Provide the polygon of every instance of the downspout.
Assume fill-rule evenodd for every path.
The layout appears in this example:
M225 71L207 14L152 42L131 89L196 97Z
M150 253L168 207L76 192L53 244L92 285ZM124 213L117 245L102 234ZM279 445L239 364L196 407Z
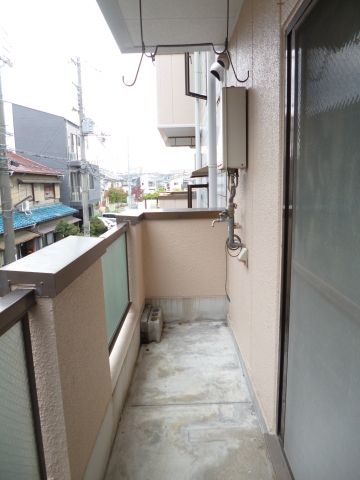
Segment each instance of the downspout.
M195 142L196 148L195 167L196 171L202 167L201 154L201 147L200 124L200 102L199 98L195 98ZM199 52L194 52L194 62L195 84L195 92L199 94L200 88L200 81L199 74L200 76L199 65ZM196 204L197 208L201 208L201 198L199 190L197 188L196 200L197 198ZM197 177L196 183L201 185L202 179Z
M210 67L215 61L215 53L212 51L207 51L207 100L208 144L208 149L209 191L209 208L213 208L217 207L217 160L216 137L216 77L210 73Z

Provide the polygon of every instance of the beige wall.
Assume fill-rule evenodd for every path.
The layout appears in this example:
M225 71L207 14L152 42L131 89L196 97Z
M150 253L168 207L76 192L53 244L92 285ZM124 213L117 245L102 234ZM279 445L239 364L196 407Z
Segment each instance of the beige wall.
M129 269L129 283L130 297L132 304L132 311L135 313L141 313L142 311L145 299L145 284L143 262L143 236L144 222L140 223L140 224L128 229L127 234L128 267Z
M161 196L159 199L159 208L162 209L173 209L184 208L188 208L188 202L187 198L178 198L174 197L169 199L161 199ZM195 205L195 200L194 203Z
M145 298L168 297L197 297L224 296L225 270L225 262L224 245L227 232L227 224L216 224L214 228L211 227L212 219L180 219L176 220L147 220L143 222L143 253L145 288Z
M106 327L101 260L99 259L54 299L47 298L39 299L39 305L30 313L34 346L38 388L47 462L51 470L48 477L78 479L82 478L112 394ZM47 329L53 329L44 336L43 329ZM64 470L68 464L70 475ZM59 401L59 394L62 398L62 405Z
M158 125L171 125L194 124L195 120L194 98L185 95L185 79L184 54L176 54L172 55L157 55L156 60L157 92Z
M283 5L265 0L244 0L238 21L230 43L230 49L238 77L244 79L249 69L250 77L245 85L248 89L248 169L241 172L235 201L238 205L235 220L243 225L241 236L249 251L249 264L247 268L235 259L229 260L229 292L231 300L229 307L230 319L268 428L272 433L276 428L277 384L278 364L282 233L282 195L284 91L284 28L280 21L288 21L294 10L295 1L285 1ZM241 86L229 69L227 86Z

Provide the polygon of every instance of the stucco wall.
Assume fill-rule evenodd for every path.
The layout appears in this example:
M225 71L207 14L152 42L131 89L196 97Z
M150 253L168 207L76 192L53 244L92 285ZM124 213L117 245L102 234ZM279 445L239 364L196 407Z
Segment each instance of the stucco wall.
M158 55L156 59L157 92L158 118L158 125L194 124L195 119L194 104L193 98L185 95L184 77L185 71L184 54L175 54L173 55Z
M107 340L105 310L102 279L102 271L101 260L98 260L53 300L53 306L58 358L64 409L65 422L71 474L73 480L82 478L112 393Z
M238 78L245 78L249 69L250 76L245 85L248 89L248 169L241 172L235 202L239 205L234 219L242 225L241 237L249 251L249 264L247 268L235 259L229 260L229 292L231 300L229 307L230 319L268 428L272 433L276 428L277 382L278 368L282 233L282 194L283 145L284 89L285 70L284 61L284 28L281 22L288 22L295 9L295 1L285 1L283 5L265 0L244 0L237 24L230 43L230 50ZM230 69L227 78L227 86L240 86L232 74Z
M146 298L167 297L197 297L224 296L225 270L225 262L224 245L227 232L226 224L216 224L214 228L211 227L211 219L204 219L178 220L148 220L142 223L143 227L143 255Z
M129 268L129 283L130 297L132 304L133 313L141 313L145 299L145 284L144 279L143 256L143 234L144 222L130 228L127 232L128 270Z

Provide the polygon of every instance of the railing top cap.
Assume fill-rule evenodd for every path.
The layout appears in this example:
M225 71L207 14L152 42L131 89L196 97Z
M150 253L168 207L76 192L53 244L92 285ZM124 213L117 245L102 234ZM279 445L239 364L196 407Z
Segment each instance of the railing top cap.
M9 290L9 284L24 285L28 285L36 288L36 292L38 296L54 297L57 295L106 252L106 242L99 238L70 236L64 239L23 258L0 269L0 295L5 295Z
M116 215L118 223L126 221L130 221L131 225L136 225L145 220L160 220L193 219L216 219L222 210L221 208L202 209L204 208L194 209L185 208L183 209L149 209L141 211L128 210Z

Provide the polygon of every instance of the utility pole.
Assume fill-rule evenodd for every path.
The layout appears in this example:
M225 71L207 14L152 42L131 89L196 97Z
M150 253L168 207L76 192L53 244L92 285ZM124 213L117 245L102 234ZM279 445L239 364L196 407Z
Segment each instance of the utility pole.
M129 147L129 137L127 137L127 148L128 166L128 208L131 209L132 207L132 190L130 184L130 166Z
M80 129L80 138L81 160L81 179L82 195L83 217L83 224L84 236L90 237L89 207L89 194L88 171L88 164L86 160L85 145L85 137L83 131L83 126L82 124L84 116L82 93L81 70L81 64L80 59L78 56L75 62L72 58L71 61L77 66L78 82L77 88L78 94L78 109Z
M1 79L1 72L4 64L12 65L8 59L0 56L0 76L0 190L2 214L5 249L5 265L10 264L16 260L16 254L15 239L12 212L12 204L11 195L10 176L7 153L6 152L6 132L4 108Z

